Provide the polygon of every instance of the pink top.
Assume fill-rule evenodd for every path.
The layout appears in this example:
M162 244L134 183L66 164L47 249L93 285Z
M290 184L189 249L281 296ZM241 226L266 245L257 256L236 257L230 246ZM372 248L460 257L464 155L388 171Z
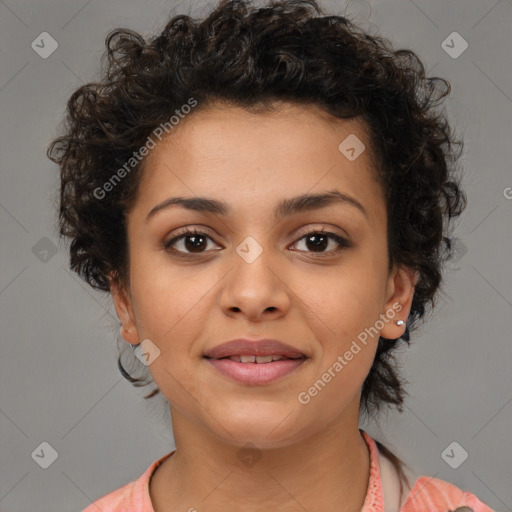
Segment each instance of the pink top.
M455 512L459 507L467 507L474 512L495 512L481 501L473 494L462 490L450 483L438 479L425 476L417 478L399 512ZM149 467L138 479L107 495L87 507L83 512L154 512L149 493L149 481L154 471L163 461L174 453L174 451L167 454L153 463ZM370 473L367 494L361 512L384 512L384 500L378 449L373 439L363 431L361 432L370 452ZM470 512L467 508L460 512Z

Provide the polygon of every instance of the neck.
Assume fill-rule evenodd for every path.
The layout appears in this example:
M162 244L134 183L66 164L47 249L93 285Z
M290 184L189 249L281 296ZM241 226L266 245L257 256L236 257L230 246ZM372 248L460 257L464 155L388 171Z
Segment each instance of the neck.
M171 410L176 452L162 463L151 482L150 492L155 512L170 512L176 510L193 510L225 511L242 504L244 512L279 509L285 511L308 510L320 510L342 512L361 511L367 491L370 466L368 448L358 429L357 417L350 421L340 418L331 423L326 429L298 442L277 448L255 449L251 450L230 444L206 431L196 423L192 423L177 410Z

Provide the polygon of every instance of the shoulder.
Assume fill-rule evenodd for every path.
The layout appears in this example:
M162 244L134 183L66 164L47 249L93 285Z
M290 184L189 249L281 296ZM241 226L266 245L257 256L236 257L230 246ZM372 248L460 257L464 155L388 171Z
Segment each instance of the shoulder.
M141 500L140 493L138 496L136 490L139 480L136 480L102 497L83 510L83 512L98 512L98 510L113 512L119 512L128 510L130 507L141 506ZM151 512L148 510L144 510L144 512Z
M460 512L493 512L493 510L481 501L472 493L465 491L450 483L442 480L431 477L421 476L415 482L407 497L403 506L400 512L416 512L419 510L427 510L431 512L454 512L461 507Z
M81 512L96 512L100 511L111 512L125 512L135 510L138 512L154 512L149 492L149 485L150 479L156 468L168 457L175 452L171 452L151 464L143 474L139 478L112 492L104 496L93 503Z

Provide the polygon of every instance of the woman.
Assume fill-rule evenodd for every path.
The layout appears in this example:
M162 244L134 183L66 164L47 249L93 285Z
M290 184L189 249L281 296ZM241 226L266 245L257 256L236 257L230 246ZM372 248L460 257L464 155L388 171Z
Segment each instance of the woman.
M61 167L60 232L71 239L71 267L95 288L112 294L122 336L152 375L158 391L169 401L176 450L155 461L139 479L95 502L85 511L268 510L405 511L492 510L471 493L434 478L408 476L399 459L358 427L361 413L376 414L383 405L402 405L405 392L391 352L405 341L434 302L444 262L450 257L449 221L461 214L467 201L454 171L462 143L456 140L444 115L435 108L451 89L444 79L426 77L421 61L409 50L394 51L386 40L370 36L341 16L325 16L314 1L288 0L257 9L243 1L223 2L200 23L185 16L173 16L161 33L147 40L131 30L115 30L106 38L108 65L101 80L78 89L69 100L66 132L49 146L49 157ZM118 360L122 374L136 385L143 380L130 375Z

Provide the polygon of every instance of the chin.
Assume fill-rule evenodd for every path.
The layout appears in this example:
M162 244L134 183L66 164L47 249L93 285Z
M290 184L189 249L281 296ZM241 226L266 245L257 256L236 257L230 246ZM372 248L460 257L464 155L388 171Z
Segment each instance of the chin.
M281 404L275 404L259 407L253 403L250 407L241 409L235 414L224 412L217 417L223 417L222 428L217 424L212 425L219 436L229 443L242 447L250 443L261 449L285 447L296 442L302 438L301 433L306 429L298 422L295 414L290 414L291 407L285 407Z

